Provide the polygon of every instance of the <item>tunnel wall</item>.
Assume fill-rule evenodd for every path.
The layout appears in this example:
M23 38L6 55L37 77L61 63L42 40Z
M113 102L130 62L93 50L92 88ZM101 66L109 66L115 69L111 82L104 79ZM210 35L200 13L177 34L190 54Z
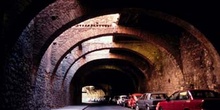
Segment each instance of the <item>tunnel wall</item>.
M162 51L161 56L161 57L159 60L160 64L159 62L160 67L159 68L155 68L151 71L148 71L151 73L145 73L148 74L148 79L146 83L146 91L144 92L156 92L160 91L161 92L165 92L169 95L173 93L174 91L179 90L181 86L182 86L184 81L183 78L182 72L179 65L176 63L174 58L169 54L163 53Z
M188 88L190 84L195 85L193 86L197 89L211 89L215 90L219 92L219 90L217 87L219 83L218 78L217 80L218 74L213 70L217 67L214 66L214 58L211 56L209 55L211 54L209 50L208 49L204 47L205 46L191 35L192 34L187 33L183 33L183 37L180 39L181 43L181 48L180 46L183 65L183 66L184 88Z

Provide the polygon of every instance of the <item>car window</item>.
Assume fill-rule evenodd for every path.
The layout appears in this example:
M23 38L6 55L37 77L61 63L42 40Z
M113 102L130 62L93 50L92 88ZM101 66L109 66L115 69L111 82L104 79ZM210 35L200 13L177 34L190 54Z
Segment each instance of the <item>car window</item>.
M162 94L162 97L161 95L162 99L165 99L169 96L166 94Z
M213 98L218 96L213 92L205 92L205 97L208 98Z
M156 95L152 94L150 97L150 99L156 99Z
M144 94L139 98L142 100L145 98L146 94Z
M151 95L151 99L166 99L166 97L167 99L166 94L160 93L158 94L153 94Z
M134 101L135 100L138 100L141 96L142 95L137 95L133 96Z
M147 99L149 95L149 93L146 93L144 99Z
M191 91L191 93L194 99L198 99L209 98L213 98L218 97L217 93L213 91L205 91L199 90L201 91Z
M142 96L140 95L137 95L133 97L137 98L140 98Z
M188 95L187 91L183 91L185 92L180 92L179 96L179 100L188 100L189 99L189 95Z
M171 101L172 100L178 100L179 99L178 95L179 97L179 92L176 92L169 97Z

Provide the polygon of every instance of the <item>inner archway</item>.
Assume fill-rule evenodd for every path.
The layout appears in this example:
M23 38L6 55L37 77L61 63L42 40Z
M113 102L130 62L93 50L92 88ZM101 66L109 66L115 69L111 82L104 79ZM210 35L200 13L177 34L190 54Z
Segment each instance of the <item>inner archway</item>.
M71 100L70 98L72 104L80 104L82 101L81 97L82 91L82 87L89 85L94 85L99 86L103 84L109 85L112 89L109 91L105 91L109 98L110 97L122 94L129 94L135 92L144 92L146 88L142 85L145 85L146 81L144 73L143 73L136 67L130 63L126 61L114 59L104 59L102 60L98 60L90 62L81 67L76 73L73 78L71 82L70 89L70 94ZM87 70L90 69L89 71Z

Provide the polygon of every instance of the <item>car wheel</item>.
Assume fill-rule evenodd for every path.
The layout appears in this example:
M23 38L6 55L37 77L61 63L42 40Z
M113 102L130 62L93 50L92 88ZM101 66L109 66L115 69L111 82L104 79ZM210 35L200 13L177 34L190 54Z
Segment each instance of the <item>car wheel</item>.
M126 105L127 104L123 103L123 106L126 107Z
M149 108L147 105L146 110L150 110L150 106Z

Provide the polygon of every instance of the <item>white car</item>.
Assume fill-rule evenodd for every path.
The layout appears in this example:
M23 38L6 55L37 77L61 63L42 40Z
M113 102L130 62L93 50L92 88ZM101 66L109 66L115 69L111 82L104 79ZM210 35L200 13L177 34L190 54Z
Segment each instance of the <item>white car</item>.
M120 95L117 101L118 106L119 105L124 105L122 104L126 101L124 100L128 100L128 96L126 95Z

